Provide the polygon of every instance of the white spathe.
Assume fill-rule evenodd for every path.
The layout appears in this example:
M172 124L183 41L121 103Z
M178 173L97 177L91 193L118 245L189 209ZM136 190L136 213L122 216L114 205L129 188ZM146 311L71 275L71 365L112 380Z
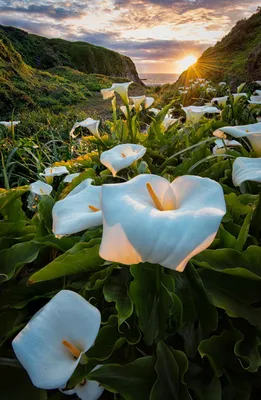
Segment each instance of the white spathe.
M260 122L248 125L236 126L228 126L220 128L219 127L219 131L221 131L225 133L230 135L235 138L247 137L251 144L254 151L259 155L261 154L261 124ZM212 133L216 136L214 131L214 133Z
M75 129L79 127L83 127L88 129L93 135L94 136L100 138L99 130L98 129L100 122L100 120L95 120L91 118L88 118L83 121L79 122L76 122L70 132L70 136L74 138L76 137L74 134Z
M111 87L111 88L106 89L102 89L101 92L103 96L103 99L107 99L113 97L115 93L115 92L119 94L121 98L125 105L128 104L129 104L128 91L129 86L133 83L132 80L131 82L119 83L113 83Z
M163 132L166 132L170 126L177 122L178 120L179 119L174 119L169 117L169 116L166 115L164 118L163 123L162 121L162 126Z
M100 250L100 256L106 260L130 265L142 262L148 262L161 265L174 270L183 271L188 261L195 255L207 248L214 239L226 209L222 187L216 182L210 179L193 176L183 176L176 179L171 184L165 179L156 175L144 174L136 177L124 184L103 185L102 190L103 225L103 235ZM160 211L155 205L147 187L149 183L165 211Z
M225 140L224 140L219 139L215 140L215 145L213 149L213 154L218 154L220 149L225 149L225 147L229 148L242 147L242 144L235 140L229 140L225 139Z
M13 125L13 127L19 124L21 122L19 121L0 121L0 125L2 125L9 129L13 128L12 127Z
M80 175L80 173L72 173L74 174L70 174L65 177L64 182L67 183L71 183L73 180L74 179Z
M102 224L102 216L100 196L101 191L101 187L92 185L92 179L87 179L82 182L63 199L56 202L52 210L53 222L53 233L58 236L68 235L80 232L94 226L98 226Z
M143 157L146 151L146 149L144 146L135 144L122 144L116 146L109 150L102 153L100 157L100 162L105 166L111 171L113 176L116 176L117 172L121 170L130 166L134 162Z
M182 107L182 108L186 114L186 121L195 123L199 122L202 117L207 113L213 114L214 113L220 113L220 110L215 107L201 106L189 106L187 107Z
M139 113L140 112L142 108L141 109L141 104L145 101L146 97L147 96L144 95L140 96L130 96L129 99L133 102L135 109L136 113Z
M60 166L58 167L51 167L45 168L44 173L40 173L39 175L47 177L51 177L60 176L65 174L69 174L69 172L65 166Z
M254 94L260 96L261 96L261 90L255 90Z
M18 359L27 371L34 385L39 388L46 389L54 389L64 387L79 363L82 354L84 353L93 345L98 333L101 319L99 310L92 305L81 296L73 291L66 290L62 290L51 299L44 307L39 310L20 333L13 340L12 345L15 353ZM80 352L79 356L75 358L63 343L64 340L76 347Z
M251 107L252 104L254 106L261 105L261 96L259 95L255 95L257 96L251 96L249 101L248 101Z
M87 380L85 379L82 383L77 385L74 389L66 390L61 390L64 394L68 395L72 395L75 394L82 400L98 400L104 391L104 388L96 381ZM97 365L91 372L95 371L101 367L101 365Z
M260 87L261 85L261 81L259 80L255 81L255 83L257 83Z
M235 186L239 186L244 182L248 180L257 182L261 182L261 158L257 158L237 157L233 165L232 178L232 179Z
M126 106L120 106L120 109L126 118L128 118L128 111ZM129 110L131 111L134 107L133 103L132 105L129 105Z
M146 109L152 107L150 106L154 103L155 99L152 97L146 97L145 100L145 107Z
M156 115L162 110L155 108L150 108L149 111L153 113L155 115Z
M227 84L227 83L223 81L219 83L219 86L226 86Z
M221 97L216 97L211 100L212 105L213 104L217 103L219 106L224 107L226 106L226 101L227 103L228 96L225 96Z
M30 185L30 189L31 193L32 193L36 195L42 196L43 195L49 195L52 191L53 190L52 186L42 181L38 180L39 181L34 182L31 184Z

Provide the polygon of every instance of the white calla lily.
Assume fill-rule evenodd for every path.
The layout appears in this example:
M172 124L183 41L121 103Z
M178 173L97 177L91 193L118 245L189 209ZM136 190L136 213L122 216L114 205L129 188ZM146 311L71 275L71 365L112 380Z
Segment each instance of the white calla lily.
M261 81L259 80L255 81L255 83L257 83L260 87L261 85Z
M220 110L215 107L201 106L189 106L187 107L182 107L182 108L186 114L186 121L195 123L199 122L202 117L207 113L213 114L216 113L220 114Z
M153 113L155 115L156 115L162 110L155 108L150 108L149 111Z
M218 154L219 152L219 150L224 150L226 146L228 148L242 147L242 144L235 140L224 140L218 139L216 140L215 141L215 145L213 149L213 154Z
M114 90L113 90L110 88L106 89L101 89L101 93L103 97L104 101L105 100L112 98L114 95Z
M21 121L0 121L0 125L2 125L9 129L10 129L15 126L21 123L19 122Z
M194 176L183 176L176 179L171 184L164 178L155 175L144 174L135 177L127 183L110 185L103 185L102 190L103 225L103 235L100 250L100 256L106 260L118 262L129 265L144 262L148 262L176 270L183 271L187 263L192 257L205 249L212 243L219 227L222 218L226 211L224 196L221 186L211 179Z
M248 125L236 126L228 126L220 128L218 129L221 131L225 133L230 135L235 138L247 137L251 144L253 149L256 153L257 155L261 155L261 123L259 122L257 123ZM212 133L216 136L214 131L214 133Z
M100 162L105 166L111 171L114 177L117 173L117 172L129 166L134 162L143 157L146 151L146 149L144 146L135 144L122 144L116 146L109 150L102 153L100 157Z
M57 294L42 308L38 311L25 327L15 338L12 343L14 351L18 359L27 371L34 385L39 388L46 389L54 389L64 387L79 363L82 355L93 345L99 330L101 318L99 310L93 306L80 295L72 291L66 290L62 290Z
M91 118L88 118L83 121L79 122L76 122L70 132L70 136L74 138L76 137L74 134L75 129L76 129L79 127L83 127L88 129L93 135L94 136L100 138L99 130L98 129L100 122L99 120L95 120Z
M69 174L69 172L65 166L61 166L59 167L51 167L45 168L44 173L40 173L39 175L41 176L50 177L60 176L65 174Z
M239 186L244 182L248 180L257 182L261 182L261 158L256 158L238 157L233 164L232 179L235 186Z
M153 103L154 103L155 99L152 97L146 97L145 100L145 107L146 109L150 108Z
M61 390L64 394L68 395L72 395L75 394L82 400L98 400L104 391L104 389L97 381L93 381L84 379L84 380L73 389L67 390ZM101 365L97 365L91 372L95 371L101 367Z
M220 86L226 86L227 84L227 83L223 81L218 84Z
M65 177L64 182L67 183L71 183L73 180L74 179L80 175L80 173L72 173L74 174L70 174Z
M222 107L225 107L226 105L227 99L228 101L228 96L225 96L221 97L216 97L211 100L212 105L213 104L217 104Z
M237 94L233 94L235 104L239 99L241 99L243 97L247 97L249 96L245 93L235 93Z
M254 95L261 96L261 90L255 90Z
M179 120L177 119L170 118L167 114L164 118L163 123L162 121L162 126L163 132L166 132L170 126L177 122Z
M58 236L68 235L86 230L91 227L102 225L102 217L100 197L101 187L92 185L92 179L87 179L79 185L67 196L63 199L56 202L52 210L53 222L53 233Z
M125 105L129 104L128 91L129 86L133 83L132 80L131 82L119 83L113 83L111 87L111 88L106 89L102 89L101 92L103 96L103 99L107 99L113 97L115 92L118 93Z
M126 119L128 118L128 114L127 107L125 106L120 106L120 109L126 118ZM134 107L133 103L132 105L129 105L129 110L131 111Z
M34 182L31 184L30 185L30 189L31 193L32 193L36 195L42 196L43 195L49 195L52 191L53 190L52 186L42 181L38 180L39 181Z
M145 101L146 97L147 96L143 95L141 96L130 96L129 99L133 102L135 109L136 113L139 113L141 110L142 109L141 104Z

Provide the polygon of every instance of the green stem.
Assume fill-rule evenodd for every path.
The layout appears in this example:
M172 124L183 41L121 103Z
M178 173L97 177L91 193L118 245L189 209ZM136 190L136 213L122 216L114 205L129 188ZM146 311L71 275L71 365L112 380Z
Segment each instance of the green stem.
M225 141L223 138L222 140L226 153L228 153L228 151L227 147L225 143ZM232 164L229 156L228 158L229 164L232 171Z
M15 359L6 358L2 357L0 357L0 365L2 366L6 366L16 368L22 368L21 364Z

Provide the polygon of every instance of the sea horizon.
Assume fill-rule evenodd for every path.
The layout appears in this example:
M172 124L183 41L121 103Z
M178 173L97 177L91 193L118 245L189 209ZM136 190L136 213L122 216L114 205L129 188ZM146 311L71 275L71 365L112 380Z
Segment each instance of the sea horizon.
M175 83L178 78L181 74L173 73L139 73L139 76L146 86L162 86L162 85Z

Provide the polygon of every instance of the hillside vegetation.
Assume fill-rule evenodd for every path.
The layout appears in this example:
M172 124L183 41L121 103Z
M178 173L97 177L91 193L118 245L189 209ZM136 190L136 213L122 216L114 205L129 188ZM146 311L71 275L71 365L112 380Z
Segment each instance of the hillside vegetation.
M207 49L198 60L195 64L182 73L177 82L173 85L166 86L163 90L171 91L175 88L188 84L190 79L201 78L205 78L214 82L225 81L235 86L240 83L245 82L250 82L256 80L260 80L261 74L261 11L258 11L249 18L239 21L227 35L213 47Z
M43 47L44 43L48 43L48 39L38 37L14 28L0 27L0 118L10 118L12 110L15 108L16 112L24 109L29 110L44 108L50 108L56 112L63 110L68 106L75 104L86 103L86 100L92 96L92 92L98 91L102 88L110 87L112 83L116 81L121 82L130 79L127 75L127 68L125 76L123 70L120 71L120 60L123 59L133 67L138 77L135 67L131 60L107 49L98 48L101 59L103 50L111 64L111 67L115 66L113 77L100 73L96 73L98 68L94 67L92 70L88 67L91 74L82 72L68 62L71 66L63 66L61 60L61 53L55 51L56 47L49 46ZM63 45L59 48L65 48L67 42L73 54L73 43L63 41ZM48 56L54 61L49 63L49 70L46 69ZM98 58L93 56L96 63L104 67L103 61L98 62ZM96 48L96 46L86 44L86 49ZM75 58L81 59L80 53L75 52ZM38 45L38 57L33 55ZM120 73L118 77L115 76L118 71ZM82 56L82 60L88 60ZM23 37L28 39L23 41ZM45 60L46 64L41 64ZM108 70L103 72L113 72ZM40 61L38 66L35 64ZM75 49L79 47L76 45Z

